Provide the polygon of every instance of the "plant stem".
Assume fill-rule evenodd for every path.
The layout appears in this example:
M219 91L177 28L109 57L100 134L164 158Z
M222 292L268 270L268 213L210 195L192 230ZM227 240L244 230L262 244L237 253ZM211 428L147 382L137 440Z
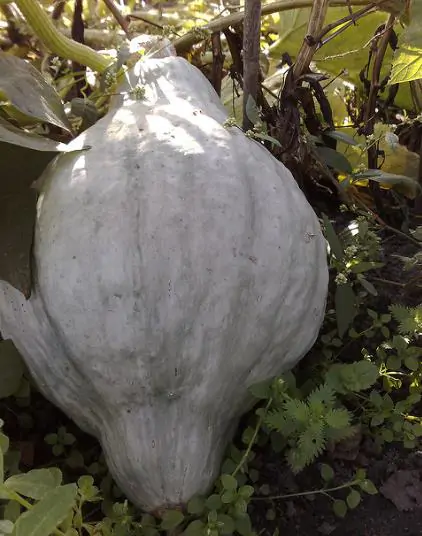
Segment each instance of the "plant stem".
M251 451L252 447L255 442L257 436L262 425L264 417L271 405L273 400L274 399L270 398L267 403L262 414L257 421L252 437L241 459L236 467L232 473L232 476L236 476L237 474L245 463Z
M329 493L341 490L352 486L358 484L361 480L354 480L335 487L323 489L300 492L289 494L280 495L264 497L252 497L251 500L254 501L261 501L280 500L290 498L320 494L327 495L329 496Z
M248 101L251 97L256 104L257 101L258 90L260 79L260 65L259 61L260 49L261 17L261 0L245 0L245 13L243 35L243 122L242 126L244 131L250 130L254 126L247 113Z
M309 68L310 63L315 52L320 44L318 38L323 28L324 23L329 3L329 0L314 0L312 7L307 29L307 33L297 56L297 59L293 69L294 78L296 79L306 72Z
M262 6L261 16L269 15L274 13L303 8L308 8L313 6L313 0L277 0L279 1L269 3ZM231 26L235 26L242 22L245 15L243 9L237 12L224 16L220 16L202 27L203 29L207 29L211 32L225 30ZM178 53L186 52L195 44L204 39L198 32L192 31L174 41L174 45ZM330 0L329 7L365 6L381 6L387 0L382 0L373 2L366 0Z
M121 27L125 33L128 38L130 38L130 34L128 28L128 23L127 21L120 11L118 7L115 3L114 0L104 0L104 2L109 10L112 14L115 19Z
M110 60L86 46L76 42L68 38L58 31L45 11L36 0L16 0L16 4L23 15L26 21L32 28L35 34L50 51L59 56L89 67L95 71L101 72L105 71L111 62Z

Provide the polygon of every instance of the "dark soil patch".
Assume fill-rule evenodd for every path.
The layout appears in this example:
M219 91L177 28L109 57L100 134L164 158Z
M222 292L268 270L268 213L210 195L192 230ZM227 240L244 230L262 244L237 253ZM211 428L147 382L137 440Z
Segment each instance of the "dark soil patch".
M257 501L252 503L251 514L255 527L262 530L262 534L274 535L276 529L281 536L316 536L320 535L343 536L417 536L422 534L422 505L407 511L399 511L395 504L380 493L376 495L367 495L362 492L362 501L355 510L349 510L345 518L341 519L334 515L332 509L332 501L329 497L318 495L273 501ZM402 470L415 471L419 478L420 487L419 491L422 499L422 453L409 453L397 447L392 447L379 458L361 454L355 462L338 462L328 459L323 460L334 468L336 476L334 482L330 485L337 486L349 481L358 467L365 467L369 478L380 488L393 475ZM316 466L304 471L296 478L281 461L268 459L262 474L263 480L271 484L271 495L288 494L321 489L324 485ZM346 499L347 489L330 494L336 499ZM406 497L406 487L397 487L395 499L399 499L403 493ZM267 519L270 510L276 511L276 518L273 522ZM411 494L415 491L412 487Z

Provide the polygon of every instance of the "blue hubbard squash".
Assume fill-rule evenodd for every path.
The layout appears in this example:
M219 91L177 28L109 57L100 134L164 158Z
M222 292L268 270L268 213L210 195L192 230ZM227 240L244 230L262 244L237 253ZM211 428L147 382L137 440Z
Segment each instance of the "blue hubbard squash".
M101 440L111 472L124 492L135 503L149 510L184 504L194 495L207 492L218 474L224 451L236 428L239 418L252 403L248 387L293 367L314 344L324 315L328 275L325 244L318 220L289 171L259 143L246 137L239 129L222 126L228 116L213 88L199 70L180 57L141 60L129 73L107 115L73 141L69 148L91 147L86 151L58 155L43 175L38 203L34 248L34 289L29 301L7 283L0 281L0 329L4 338L11 338L19 349L41 391L81 427ZM146 89L142 100L129 91L139 85Z

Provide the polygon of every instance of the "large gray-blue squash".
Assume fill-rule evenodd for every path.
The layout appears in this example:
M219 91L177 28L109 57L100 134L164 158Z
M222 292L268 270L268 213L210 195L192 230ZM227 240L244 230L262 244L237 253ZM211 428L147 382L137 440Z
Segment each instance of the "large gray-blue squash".
M139 61L122 87L122 93L140 84L146 88L142 101L127 93L116 98L108 115L71 143L71 147L91 146L91 150L58 156L43 177L36 224L34 254L34 292L29 301L7 283L0 283L0 329L4 337L13 339L43 393L87 431L100 438L110 468L122 489L135 503L149 509L184 503L194 495L208 491L218 473L222 457L239 419L251 401L248 386L292 367L314 343L323 318L328 278L325 243L316 216L288 170L255 141L248 139L239 129L223 127L227 115L211 85L199 71L182 58L172 57Z

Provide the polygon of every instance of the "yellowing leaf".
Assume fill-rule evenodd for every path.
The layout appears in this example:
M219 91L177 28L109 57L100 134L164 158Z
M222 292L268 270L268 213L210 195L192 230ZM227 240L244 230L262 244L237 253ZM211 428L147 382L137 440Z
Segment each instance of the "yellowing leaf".
M419 48L411 46L401 46L395 57L393 62L392 71L389 83L392 84L407 82L415 80L422 79L422 48Z

